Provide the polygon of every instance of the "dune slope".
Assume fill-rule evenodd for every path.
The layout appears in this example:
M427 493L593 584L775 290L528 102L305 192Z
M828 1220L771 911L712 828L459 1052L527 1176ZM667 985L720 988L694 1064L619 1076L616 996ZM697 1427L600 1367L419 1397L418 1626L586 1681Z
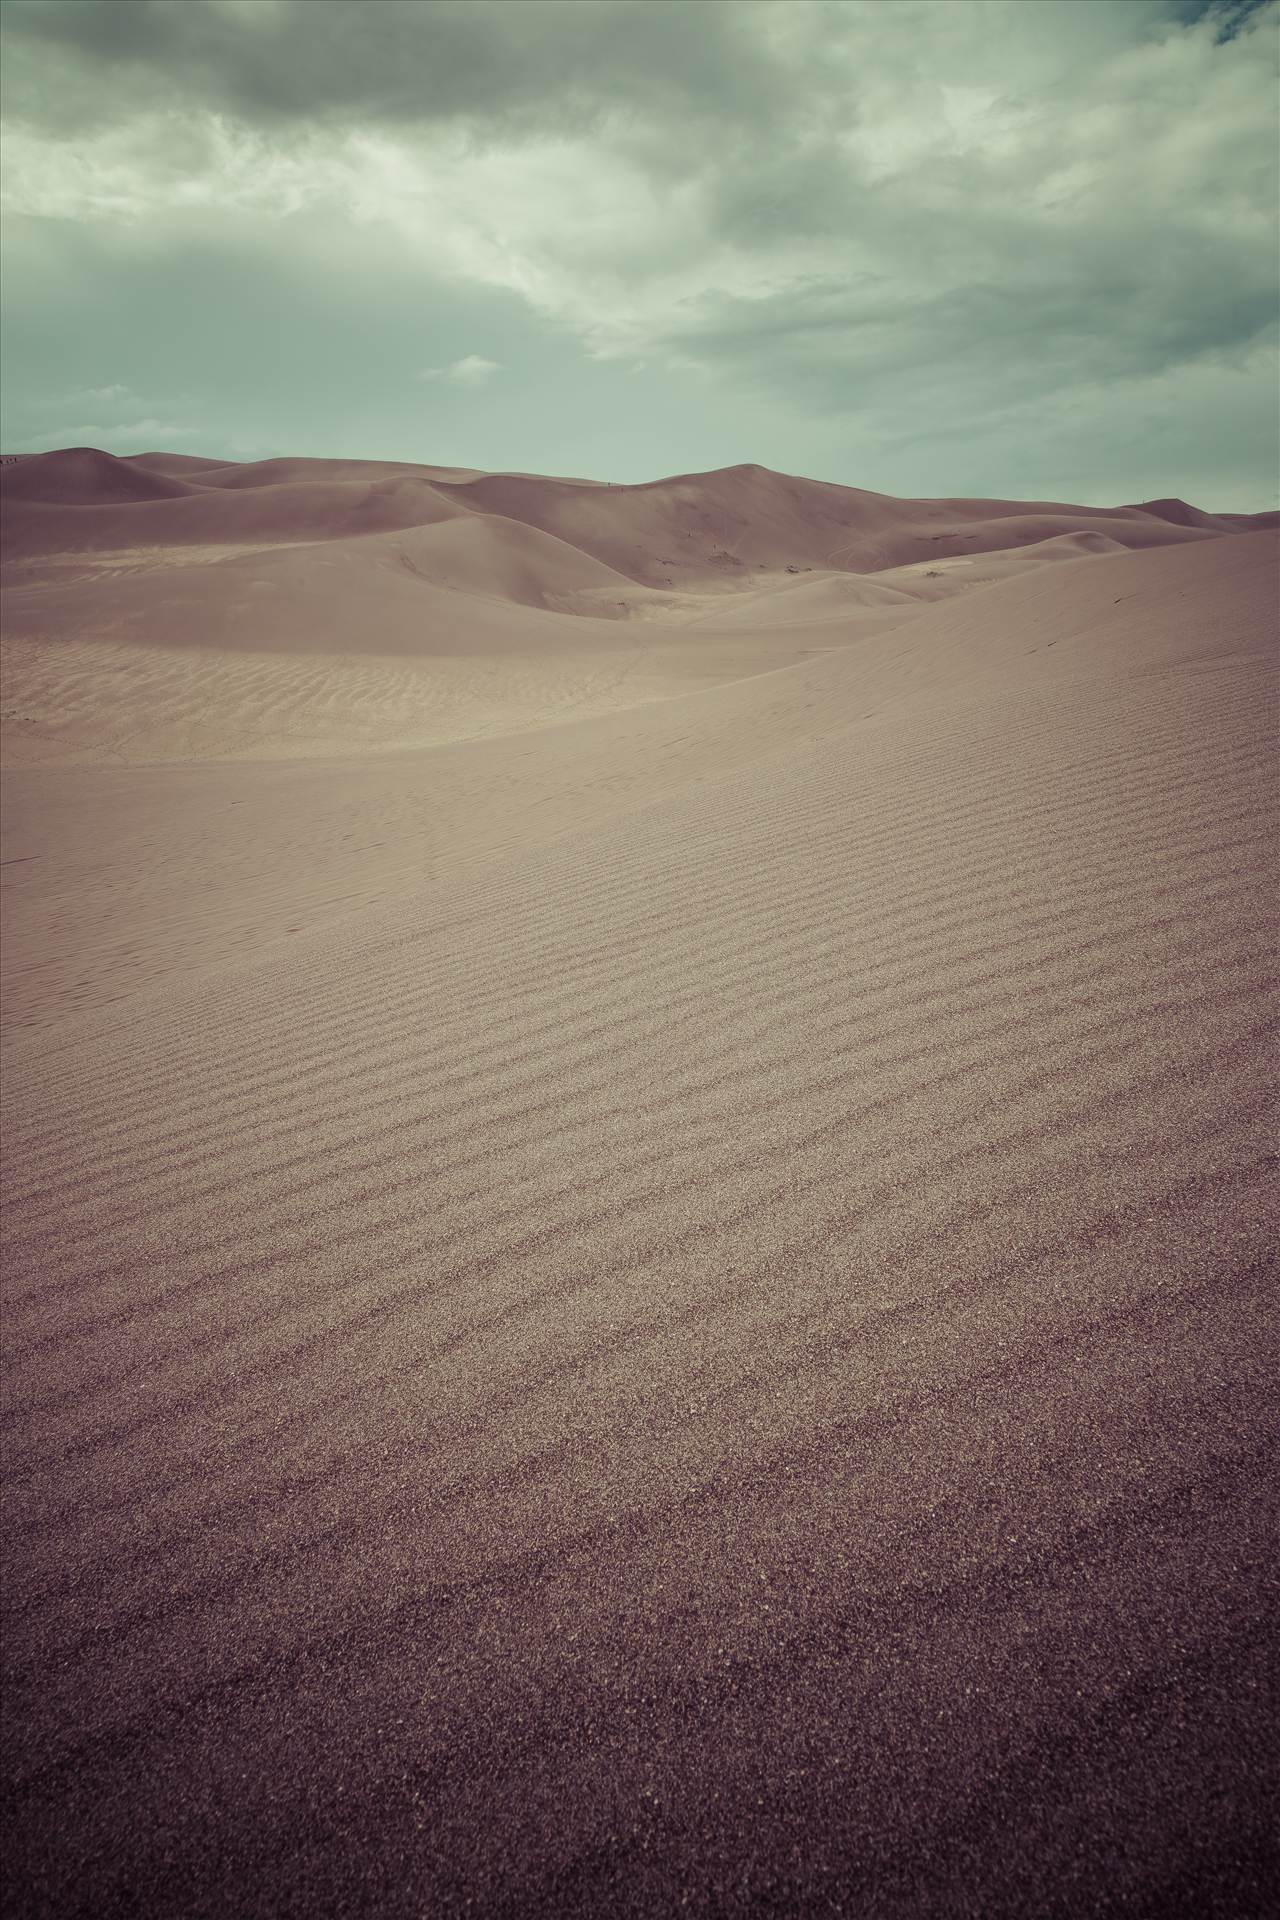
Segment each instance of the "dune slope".
M982 583L936 600L899 582L841 618L829 586L786 578L652 625L673 649L645 696L426 746L305 759L16 768L4 876L18 942L7 1057L5 1588L11 1882L26 1912L601 1915L855 1912L867 1916L1264 1912L1274 1881L1276 1426L1275 541L1207 528L1135 551L1104 549L994 565ZM529 606L527 572L495 595L524 638L580 622L594 648L621 624ZM679 637L719 663L691 685L674 665ZM471 577L449 603L493 614ZM623 575L611 538L578 550Z
M869 571L935 556L1001 550L1089 527L1105 531L1125 546L1146 546L1236 531L1236 525L1175 500L1109 509L982 500L908 501L746 466L628 486L376 462L291 460L217 464L155 454L126 461L88 447L22 457L1 472L6 548L37 552L262 540L317 540L397 530L477 515L521 522L566 542L642 585L734 586L790 565Z
M883 629L927 603L1066 558L1209 541L1249 527L1172 502L1107 509L972 500L908 501L745 467L630 487L379 462L274 459L246 465L155 453L123 460L89 447L23 457L0 468L4 548L4 687L0 736L7 765L266 759L429 743L540 726L563 715L605 711L778 666Z

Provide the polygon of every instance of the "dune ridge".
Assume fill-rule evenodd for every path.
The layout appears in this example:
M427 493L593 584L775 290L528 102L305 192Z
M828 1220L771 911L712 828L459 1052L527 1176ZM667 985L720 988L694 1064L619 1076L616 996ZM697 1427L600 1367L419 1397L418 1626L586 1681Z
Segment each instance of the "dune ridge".
M909 501L747 466L630 485L373 462L276 459L250 463L212 463L190 456L144 455L121 459L94 448L26 455L0 469L7 539L29 551L234 542L238 538L322 539L405 529L472 514L494 515L551 533L645 585L678 576L722 581L801 563L863 572L950 552L1002 549L1095 523L1106 524L1125 546L1237 530L1240 524L1172 500L1144 506L1096 508L986 500Z
M5 631L34 715L5 776L5 1640L10 1880L30 1911L348 1913L990 1915L1264 1911L1274 1889L1276 1263L1276 538L1266 527L1144 509L893 502L746 469L628 489L516 477L280 471L233 484L175 455L119 464L199 492L50 504L20 481ZM406 511L409 497L435 519L350 533L351 515ZM197 523L229 549L194 561Z
M275 459L245 464L157 454L121 458L84 448L24 457L0 469L0 528L5 546L4 697L0 737L9 764L280 757L418 744L543 724L558 711L597 711L784 664L935 600L1031 567L1091 553L1206 541L1255 527L1173 503L1106 509L988 501L907 501L746 467L631 486L376 462ZM712 635L757 636L741 658ZM289 659L246 666L245 653Z

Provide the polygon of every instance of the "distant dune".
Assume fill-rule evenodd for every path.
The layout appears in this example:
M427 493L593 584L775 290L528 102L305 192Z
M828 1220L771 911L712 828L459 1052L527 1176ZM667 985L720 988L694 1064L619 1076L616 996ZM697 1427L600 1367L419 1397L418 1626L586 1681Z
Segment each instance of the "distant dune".
M1273 1906L1277 1452L1277 541L1268 524L1166 501L1106 509L997 501L904 501L743 467L634 487L340 460L232 464L70 449L4 467L5 1700L9 1890L21 1913L718 1914L1245 1915Z
M236 543L255 538L325 541L482 515L539 529L640 583L710 586L801 564L863 573L948 554L1011 548L1097 525L1126 547L1147 546L1176 536L1237 531L1239 525L1173 501L1106 509L982 500L906 501L744 466L631 486L370 462L273 459L258 463L212 463L186 456L151 454L121 460L95 449L80 448L23 457L2 469L6 542L20 552Z
M258 757L428 742L543 723L557 713L597 711L789 662L815 642L810 627L935 600L1052 560L1221 537L1246 526L1169 501L1112 510L990 501L908 501L744 467L631 487L360 461L276 460L238 465L156 453L125 459L85 447L24 457L0 470L6 564L4 748L8 761ZM745 653L713 642L723 632L755 637Z

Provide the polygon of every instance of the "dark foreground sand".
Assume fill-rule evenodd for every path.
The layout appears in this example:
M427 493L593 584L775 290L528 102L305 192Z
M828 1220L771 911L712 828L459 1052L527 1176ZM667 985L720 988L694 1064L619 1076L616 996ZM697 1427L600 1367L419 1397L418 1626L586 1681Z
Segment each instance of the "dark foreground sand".
M211 519L196 464L153 462L137 485L88 470L116 521L85 548L24 500L14 660L24 700L6 792L5 1794L9 1909L24 1915L1263 1915L1277 1908L1277 1353L1275 544L1269 533L1152 512L1093 542L1094 515L927 565L887 506L871 511L883 578L787 554L781 507L758 536L772 573L720 590L713 552L662 593L642 498L621 618L552 605L625 558L623 489L546 541L605 527L581 565L530 541L561 496L511 480L458 539L448 632L433 617L417 650L390 533L341 535L329 559L368 620L357 649L220 634L164 649L163 611L203 568L217 614L313 591L320 546L281 547L267 510L254 554L165 550L154 503L208 518L174 540L246 542L252 523ZM497 543L522 566L490 582L466 570ZM748 469L736 496L746 524L764 482ZM378 649L379 580L397 641Z

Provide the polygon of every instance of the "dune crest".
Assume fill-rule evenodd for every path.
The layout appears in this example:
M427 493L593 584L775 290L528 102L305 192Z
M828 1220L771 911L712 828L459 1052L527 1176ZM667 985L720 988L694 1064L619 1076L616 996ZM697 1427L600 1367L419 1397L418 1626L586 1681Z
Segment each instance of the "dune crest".
M746 466L631 485L376 462L276 458L252 463L221 463L184 455L150 454L121 460L95 449L80 448L25 456L0 469L6 542L11 551L30 553L213 543L268 537L315 541L415 527L465 515L496 516L547 532L643 584L733 585L794 564L866 572L958 551L1005 549L1096 525L1127 547L1240 529L1241 515L1230 522L1173 500L1110 509L986 500L908 501Z
M381 462L276 459L244 464L157 453L123 459L82 448L24 457L0 469L5 563L5 698L0 739L8 763L284 756L420 744L542 724L559 713L601 711L788 664L813 648L847 644L932 602L1065 558L1217 539L1242 527L1171 501L1110 510L981 500L907 501L745 466L631 486Z

